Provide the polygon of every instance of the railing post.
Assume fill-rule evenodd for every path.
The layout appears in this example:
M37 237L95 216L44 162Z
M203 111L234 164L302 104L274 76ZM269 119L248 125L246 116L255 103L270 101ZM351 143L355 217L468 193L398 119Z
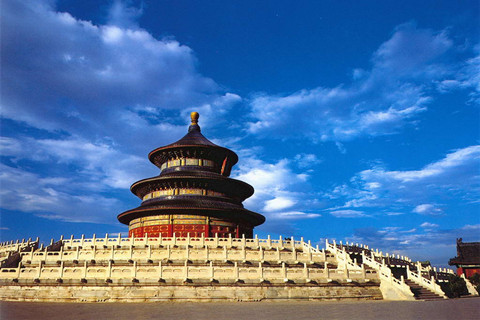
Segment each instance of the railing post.
M258 274L259 274L258 278L259 278L261 282L264 281L263 274L263 270L262 263L260 260L258 268Z
M162 262L160 259L159 263L159 267L158 265L159 271L159 279L161 280L163 277L163 269Z
M234 269L235 281L238 281L239 279L239 271L238 264L236 261L234 264Z
M188 280L188 275L189 277L188 270L188 260L186 260L184 264L184 277L185 281Z
M42 261L39 261L39 269L37 274L37 278L40 279L42 271Z
M209 264L210 268L210 277L212 281L214 278L214 270L213 263L211 260Z

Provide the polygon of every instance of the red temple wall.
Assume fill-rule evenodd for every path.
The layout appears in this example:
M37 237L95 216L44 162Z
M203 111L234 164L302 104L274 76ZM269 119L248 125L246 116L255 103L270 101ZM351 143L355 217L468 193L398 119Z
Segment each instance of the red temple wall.
M159 237L160 235L163 237L172 237L174 233L179 237L185 237L188 235L191 237L201 237L202 235L205 237L214 237L216 233L220 237L229 237L229 233L234 238L241 238L243 233L247 238L252 237L253 232L253 228L220 226L203 224L170 224L166 225L162 225L144 226L133 228L129 230L129 236L138 237L143 237L146 235L150 237Z
M478 267L467 268L463 267L458 267L457 269L457 273L459 276L463 274L465 274L465 277L468 278L472 277L475 274L480 274L480 268Z

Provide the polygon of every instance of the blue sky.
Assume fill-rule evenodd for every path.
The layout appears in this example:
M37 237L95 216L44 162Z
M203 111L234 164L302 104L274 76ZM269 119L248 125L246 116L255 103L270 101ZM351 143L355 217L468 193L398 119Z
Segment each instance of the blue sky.
M1 169L0 173L1 241L39 236L46 241L52 237L127 232L127 228L116 221L116 214L138 205L140 201L130 193L129 186L137 180L159 174L146 158L149 151L177 140L186 133L190 111L199 111L202 131L210 140L234 150L241 158L231 175L255 186L255 195L244 203L247 208L264 214L268 221L255 230L260 235L304 237L317 244L325 238L352 241L444 266L455 253L455 239L460 236L466 241L480 241L480 161L479 1L305 1L300 3L291 1L7 1L1 1Z

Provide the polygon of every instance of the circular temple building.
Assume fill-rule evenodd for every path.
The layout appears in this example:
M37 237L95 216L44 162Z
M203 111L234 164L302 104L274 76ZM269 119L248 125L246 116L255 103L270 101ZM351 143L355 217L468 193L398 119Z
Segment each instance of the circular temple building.
M253 228L266 220L263 215L247 210L243 207L242 202L254 194L254 188L246 183L229 177L232 167L238 162L238 157L232 150L216 145L204 137L198 124L199 113L191 112L191 118L192 122L186 135L175 143L155 149L149 153L149 160L161 170L160 175L135 182L131 187L131 191L143 201L139 207L126 211L118 215L118 220L129 226L129 236L140 237L170 237L174 236L185 237L242 237L251 238L253 234Z

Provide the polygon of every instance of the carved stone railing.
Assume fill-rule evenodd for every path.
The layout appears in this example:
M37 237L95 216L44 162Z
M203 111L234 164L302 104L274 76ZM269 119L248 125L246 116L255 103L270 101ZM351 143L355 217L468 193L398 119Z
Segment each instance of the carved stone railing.
M395 278L392 273L391 269L387 266L378 262L371 257L369 257L362 253L362 262L372 268L378 271L381 280L387 282L406 296L409 297L413 297L414 295L409 286L404 282L403 275L400 280Z
M62 263L57 266L47 266L42 263L26 268L3 268L0 273L0 279L33 280L78 280L83 279L90 280L120 280L125 279L129 280L136 279L141 281L154 282L160 279L169 280L226 280L237 281L241 280L258 281L273 281L277 282L298 281L302 282L340 280L350 280L376 279L377 275L373 273L364 274L358 271L348 271L333 269L327 269L315 267L311 268L306 263L302 267L290 268L283 265L274 267L259 262L258 265L246 266L237 264L222 266L216 265L211 262L207 265L190 265L187 260L181 265L173 265L160 262L156 264L139 264L135 261L127 265L115 265L110 262L106 265L89 265L86 261L83 265L73 266L66 266Z

